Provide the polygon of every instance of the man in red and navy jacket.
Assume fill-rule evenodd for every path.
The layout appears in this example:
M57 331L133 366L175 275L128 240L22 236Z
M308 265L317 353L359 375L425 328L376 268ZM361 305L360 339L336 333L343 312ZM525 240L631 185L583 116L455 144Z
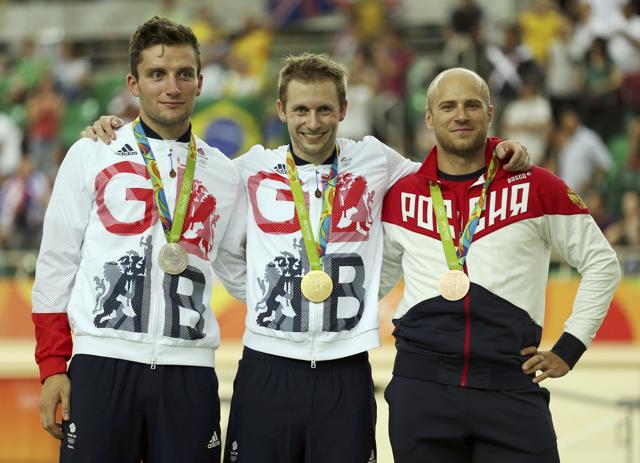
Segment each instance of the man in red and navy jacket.
M492 154L500 140L486 137L493 115L487 84L475 73L457 67L438 74L427 91L427 124L434 129L436 143L418 172L399 181L389 190L384 203L385 256L380 289L382 295L404 274L404 295L394 317L397 353L392 380L385 395L390 407L390 436L396 463L432 461L445 462L477 461L546 463L559 461L555 434L548 406L549 392L537 384L546 378L564 376L576 363L590 343L605 316L621 274L616 255L593 220L582 200L555 175L537 166L523 173L505 172ZM546 285L552 249L582 275L580 286L563 333L550 351L538 351L542 333ZM467 230L465 246L455 250L474 211L479 217ZM454 259L446 258L446 241L451 242Z

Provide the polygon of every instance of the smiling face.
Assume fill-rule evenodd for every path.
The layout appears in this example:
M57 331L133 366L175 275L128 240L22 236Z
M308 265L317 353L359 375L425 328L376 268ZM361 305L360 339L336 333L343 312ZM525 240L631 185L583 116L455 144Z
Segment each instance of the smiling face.
M175 139L182 135L188 129L196 98L201 93L202 81L202 75L197 73L197 61L195 51L191 45L168 45L156 44L142 51L141 60L137 67L137 78L130 73L127 77L128 86L132 95L140 98L140 116L151 128L164 138L169 139Z
M345 117L347 105L346 101L341 108L336 87L333 81L326 79L314 81L306 81L295 79L288 83L285 101L278 99L277 104L278 113L281 121L286 123L294 152L297 156L306 161L315 164L320 164L330 157L335 147L338 125Z
M489 91L484 81L474 73L459 69L453 69L438 76L428 91L428 103L426 119L427 125L433 128L437 146L439 166L441 157L455 157L470 161L475 161L479 159L484 163L484 149L489 128L493 115L493 109L489 101Z

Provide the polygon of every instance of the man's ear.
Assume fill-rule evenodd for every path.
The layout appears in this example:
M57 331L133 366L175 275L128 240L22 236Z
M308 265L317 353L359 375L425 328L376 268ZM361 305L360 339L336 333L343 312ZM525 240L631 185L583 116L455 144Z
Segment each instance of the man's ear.
M286 118L285 103L278 99L276 103L279 118L281 121L286 123Z
M138 87L137 80L132 74L128 74L127 77L127 86L131 94L135 97L139 97L140 95Z
M344 120L346 116L348 106L348 102L346 99L344 103L342 106L340 111L340 115L339 120L340 122Z
M196 96L200 96L201 94L203 83L203 75L204 74L200 73L197 78L198 80L198 84L197 89Z

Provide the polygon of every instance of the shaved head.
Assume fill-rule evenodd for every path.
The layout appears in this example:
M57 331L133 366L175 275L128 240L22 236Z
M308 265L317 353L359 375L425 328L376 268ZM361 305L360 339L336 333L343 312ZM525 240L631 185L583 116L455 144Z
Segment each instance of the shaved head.
M446 85L451 78L457 78L466 77L475 81L478 86L479 93L487 107L490 105L490 92L487 84L481 76L474 72L465 68L452 68L441 72L432 80L427 90L426 101L426 110L431 112L435 94L437 94L441 85Z
M471 172L474 167L479 168L485 165L484 152L488 133L493 117L493 108L490 102L489 90L485 81L476 73L463 68L453 68L442 72L435 77L429 86L427 93L427 108L425 118L428 127L433 129L437 147L438 165L444 172L455 174Z

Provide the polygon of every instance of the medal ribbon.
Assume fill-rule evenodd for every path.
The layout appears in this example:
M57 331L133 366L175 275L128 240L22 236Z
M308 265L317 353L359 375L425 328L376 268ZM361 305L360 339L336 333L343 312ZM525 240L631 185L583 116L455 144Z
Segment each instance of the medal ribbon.
M194 136L191 134L188 151L187 162L180 189L180 193L176 202L174 214L172 220L162 183L157 163L139 118L133 122L134 135L139 149L145 162L153 187L155 201L157 205L162 226L168 243L179 243L191 195L195 166L196 149Z
M318 234L318 241L316 245L319 257L324 256L329 239L333 205L335 197L338 167L337 162L339 151L339 149L330 170L328 179L323 189L323 205L320 217L320 224Z
M439 231L448 266L450 270L462 270L469 249L482 212L485 206L487 192L498 170L499 164L495 150L488 167L485 181L479 199L470 215L459 240L457 249L454 245L447 216L443 197L439 185L433 181L429 181L431 196L436 217Z
M318 236L318 243L314 237L307 207L304 197L295 162L290 150L287 153L286 163L287 167L287 173L293 197L297 215L299 220L302 233L302 236L311 270L322 270L321 258L325 253L329 238L330 226L336 187L339 149L337 148L336 156L330 170L329 178L323 189L323 206L320 216Z

